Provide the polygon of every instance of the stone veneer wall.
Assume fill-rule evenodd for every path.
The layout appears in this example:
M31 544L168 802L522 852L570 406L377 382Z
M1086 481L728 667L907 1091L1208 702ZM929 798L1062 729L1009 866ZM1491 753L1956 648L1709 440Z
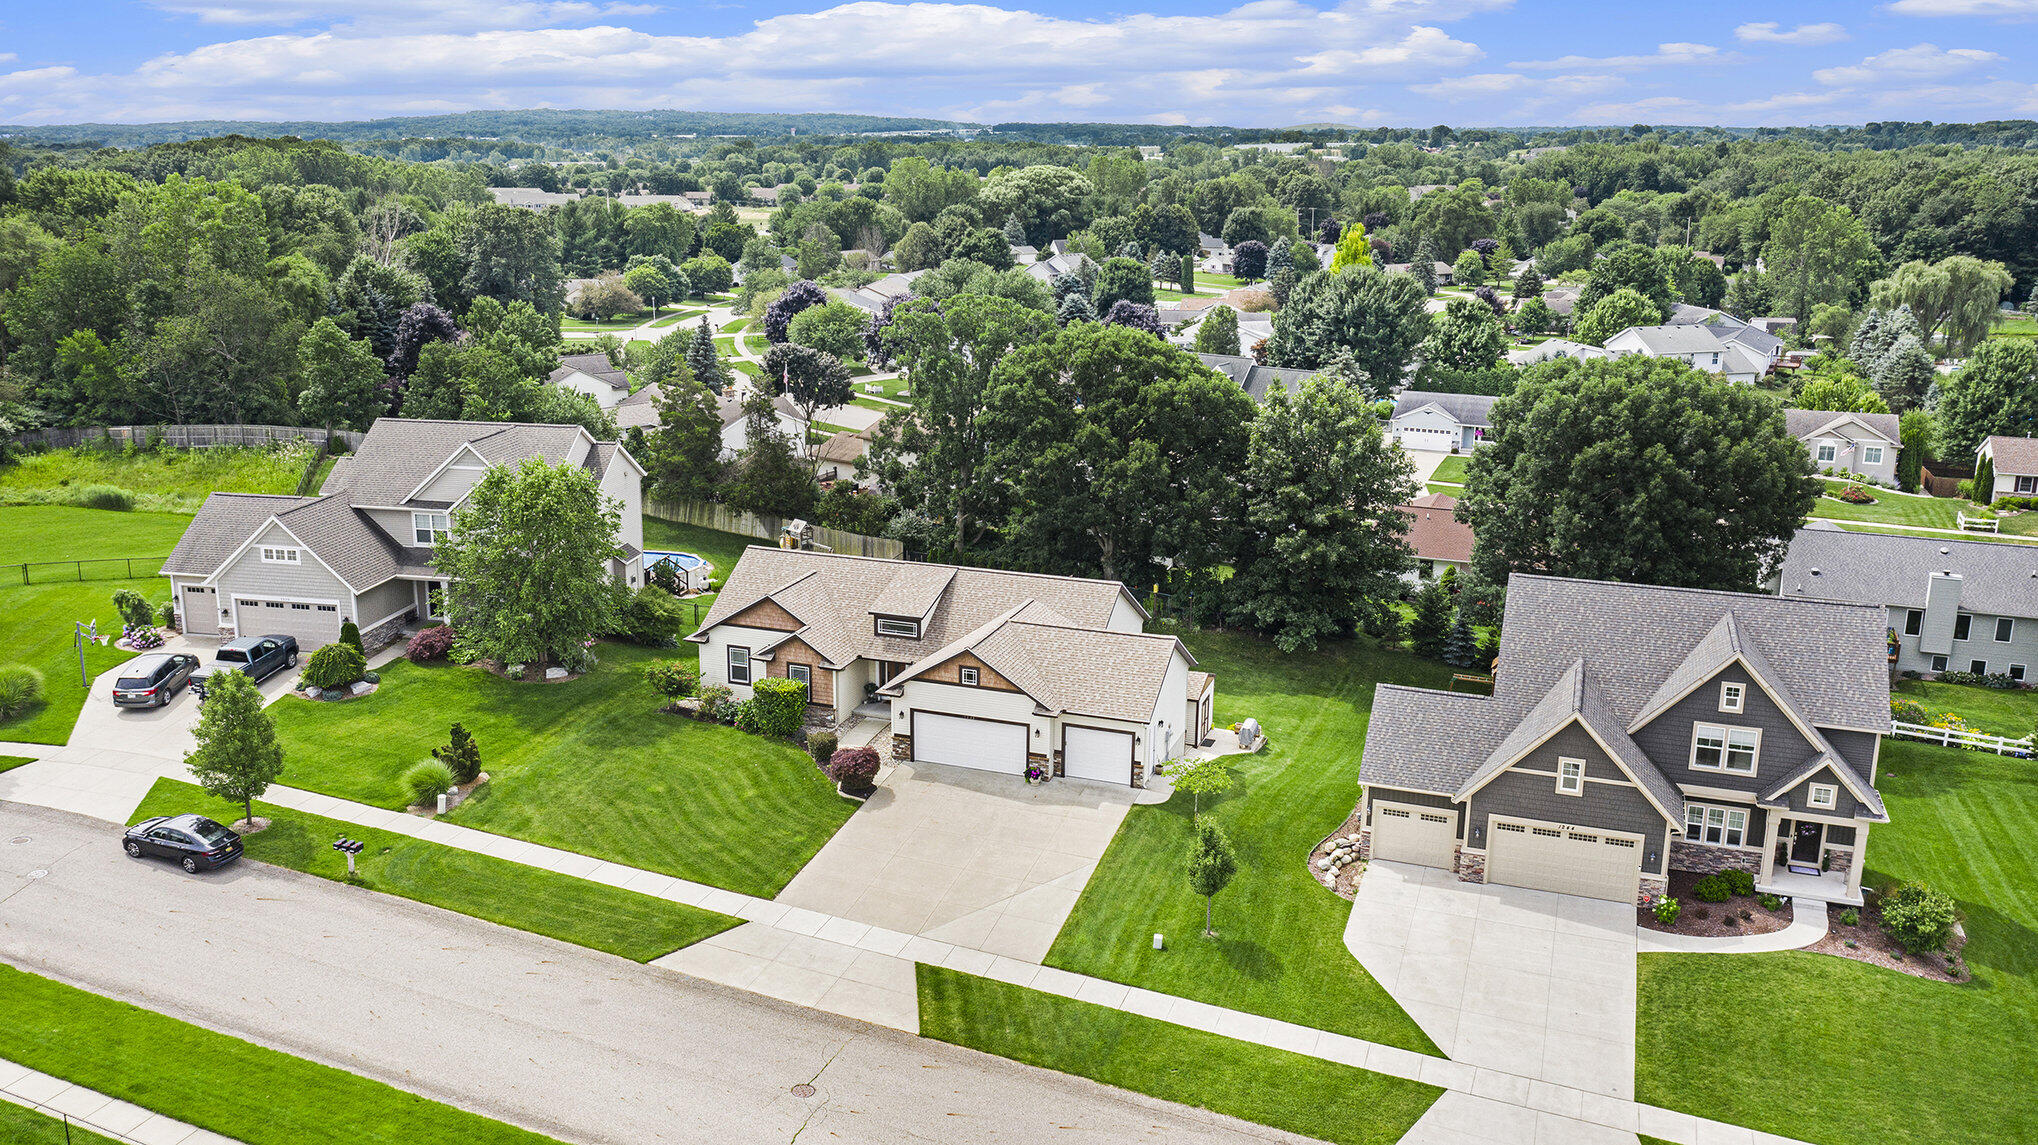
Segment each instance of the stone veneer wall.
M897 733L894 729L892 736L892 745L891 754L894 761L910 761L912 757L912 741L910 735Z
M1361 861L1368 861L1370 857L1371 827L1367 826L1362 828L1360 832L1360 840L1357 851L1357 858Z
M1668 877L1643 874L1639 880L1636 905L1639 907L1647 905L1651 900L1660 898L1668 894Z
M1473 853L1460 846L1457 851L1455 863L1457 877L1459 881L1482 884L1486 881L1485 873L1486 858L1483 853Z
M1759 875L1761 855L1759 851L1752 851L1673 839L1671 846L1668 869L1703 874L1713 874L1729 869L1738 869Z
M402 629L406 621L403 615L361 632L363 646L371 652L385 647L394 642L400 637Z
M1825 854L1831 863L1826 869L1833 873L1846 874L1851 870L1854 854L1852 849L1828 846L1825 850Z

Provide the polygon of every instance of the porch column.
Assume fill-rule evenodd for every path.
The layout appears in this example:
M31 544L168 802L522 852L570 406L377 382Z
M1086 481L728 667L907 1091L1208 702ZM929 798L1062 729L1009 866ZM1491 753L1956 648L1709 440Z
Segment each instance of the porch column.
M1846 878L1846 887L1849 895L1859 896L1865 860L1866 840L1869 827L1864 823L1856 823L1855 828L1855 843Z
M1772 882L1776 845L1778 838L1780 816L1773 810L1767 810L1764 817L1765 823L1765 837L1761 855L1758 881L1766 885Z

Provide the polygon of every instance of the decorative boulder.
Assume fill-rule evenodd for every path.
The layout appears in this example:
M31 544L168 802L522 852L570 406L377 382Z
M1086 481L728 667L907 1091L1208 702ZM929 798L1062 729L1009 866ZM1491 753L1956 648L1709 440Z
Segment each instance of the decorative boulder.
M375 690L375 685L362 681L350 685L349 690L352 694L357 696L366 694Z
M562 667L555 666L545 669L545 679L549 681L560 680L565 679L569 674L567 670Z
M320 688L313 686L307 686L304 690L305 694L309 699L318 700L322 698L323 692Z

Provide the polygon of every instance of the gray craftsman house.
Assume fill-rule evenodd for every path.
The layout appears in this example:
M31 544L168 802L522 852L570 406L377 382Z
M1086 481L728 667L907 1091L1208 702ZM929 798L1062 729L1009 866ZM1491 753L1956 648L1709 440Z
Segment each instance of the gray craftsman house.
M1889 487L1896 485L1897 461L1901 446L1898 415L1886 413L1834 412L1787 408L1783 410L1787 433L1804 443L1816 471L1863 475Z
M1806 528L1797 532L1781 570L1776 591L1785 598L1851 601L1885 608L1889 654L1894 670L1929 675L1949 671L2002 675L2027 684L2038 664L2038 549L1997 542L1857 533L1830 528Z
M193 635L293 635L306 653L338 639L344 621L354 620L370 650L394 640L407 622L435 619L444 580L432 561L434 546L449 533L453 513L489 469L538 457L550 465L584 466L621 509L616 542L625 557L611 563L611 574L633 586L642 582L641 466L617 442L599 442L578 426L379 418L352 456L339 458L316 497L211 493L164 565L183 632Z
M1623 902L1665 891L1670 870L1745 869L1773 893L1858 904L1868 828L1888 819L1874 782L1881 736L1890 726L1882 607L1514 574L1510 580L1492 697L1383 685L1376 692L1360 770L1363 847L1370 858L1453 869L1458 877Z

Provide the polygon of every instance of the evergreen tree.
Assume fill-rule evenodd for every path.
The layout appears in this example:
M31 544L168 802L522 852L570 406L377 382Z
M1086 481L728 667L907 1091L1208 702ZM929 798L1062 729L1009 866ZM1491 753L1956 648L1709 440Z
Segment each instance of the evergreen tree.
M734 508L766 516L797 518L809 516L817 501L818 490L810 467L797 456L795 444L780 426L772 398L761 389L752 390L744 405L747 444L722 487L728 503Z
M1923 407L1932 387L1937 380L1937 374L1932 358L1918 337L1912 333L1903 333L1879 360L1871 378L1878 392L1891 410L1899 412Z
M712 334L707 324L707 320L704 315L688 343L685 355L687 365L691 369L694 379L712 391L719 391L730 382L729 370L716 354Z
M1515 280L1514 296L1518 302L1541 297L1545 283L1534 265L1530 264L1524 267Z
M1016 213L1008 215L1003 227L1003 235L1007 242L1015 246L1026 244L1027 238L1024 228Z
M711 393L691 378L683 363L677 372L662 383L655 405L660 422L643 435L642 453L635 453L648 471L649 495L663 499L708 499L715 491L721 478L722 425L717 401Z
M1449 590L1440 583L1432 580L1417 593L1414 603L1414 615L1409 627L1409 641L1412 650L1418 655L1433 659L1440 658L1444 652L1452 620L1453 608Z
M1069 294L1064 298L1057 312L1056 319L1059 325L1066 326L1077 323L1097 321L1097 315L1088 298L1079 292Z
M455 722L450 727L450 742L446 745L432 749L432 755L449 769L458 784L473 783L480 775L482 761L478 746L471 735L462 724Z
M1195 347L1197 353L1213 355L1238 356L1240 352L1237 312L1230 306L1221 304L1211 308L1197 328Z
M1410 272L1424 288L1426 294L1434 294L1438 284L1438 277L1435 267L1438 257L1437 251L1428 236L1424 236L1417 245L1410 261Z
M1442 657L1446 663L1458 668L1467 669L1477 666L1480 649L1478 637L1461 610L1449 628L1445 641Z

